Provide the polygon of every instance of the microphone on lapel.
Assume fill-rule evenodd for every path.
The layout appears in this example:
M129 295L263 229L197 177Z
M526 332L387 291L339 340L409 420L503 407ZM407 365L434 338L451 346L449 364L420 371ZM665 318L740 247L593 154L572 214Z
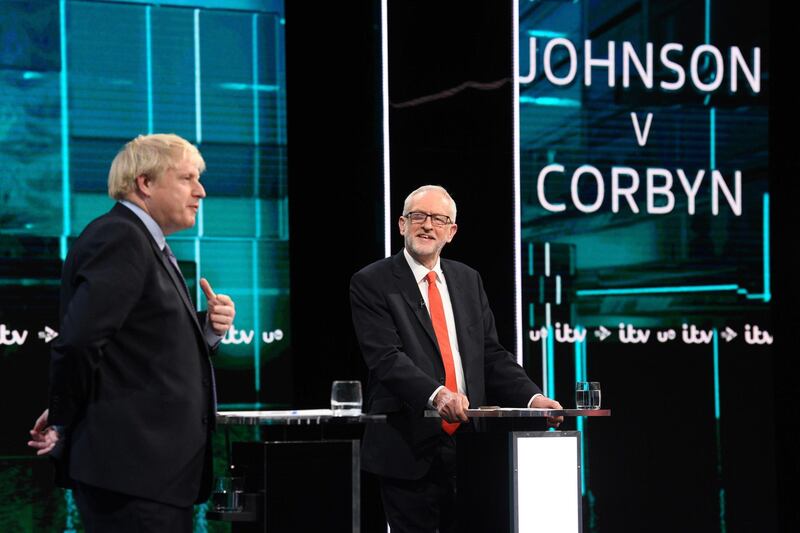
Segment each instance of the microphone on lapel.
M419 307L421 309L425 309L425 302L423 298L421 297L420 296Z

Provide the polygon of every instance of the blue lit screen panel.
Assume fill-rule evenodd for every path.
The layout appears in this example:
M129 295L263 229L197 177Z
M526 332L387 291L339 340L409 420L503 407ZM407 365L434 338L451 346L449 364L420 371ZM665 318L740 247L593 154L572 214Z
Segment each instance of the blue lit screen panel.
M61 264L70 246L87 223L113 206L105 191L110 162L121 146L136 135L153 132L175 132L197 145L208 165L202 179L208 193L195 227L169 237L198 308L205 308L205 299L198 287L199 277L208 277L217 292L229 294L237 303L236 330L226 335L215 359L220 405L244 409L288 406L292 403L290 353L286 108L283 4L278 1L115 2L56 0L39 2L3 1L0 29L0 158L5 173L0 180L0 381L0 405L19 407L8 413L0 440L0 494L0 529L5 531L81 529L68 493L51 492L48 462L35 460L25 445L27 431L47 402L48 330L58 331L57 309ZM21 496L12 488L31 487Z

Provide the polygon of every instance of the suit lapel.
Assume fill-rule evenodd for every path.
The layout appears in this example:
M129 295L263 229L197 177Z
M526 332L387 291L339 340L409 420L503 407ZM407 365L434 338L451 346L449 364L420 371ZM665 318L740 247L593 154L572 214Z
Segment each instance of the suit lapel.
M177 273L169 260L159 248L153 237L139 217L128 208L118 203L110 210L114 215L126 218L134 222L137 226L146 236L152 247L157 260L166 271L187 310L192 318L194 324L201 336L203 336L203 329L198 320L196 310L184 288L185 284L183 280L179 278Z
M438 344L430 317L428 311L425 306L417 283L402 251L393 257L392 268L399 291L428 335L436 349L437 353L439 352Z

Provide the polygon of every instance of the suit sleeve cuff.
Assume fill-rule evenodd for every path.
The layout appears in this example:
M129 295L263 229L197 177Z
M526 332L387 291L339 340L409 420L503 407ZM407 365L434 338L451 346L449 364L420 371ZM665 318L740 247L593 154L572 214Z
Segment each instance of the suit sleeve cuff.
M213 330L211 326L207 314L204 329L204 336L206 341L208 345L211 349L215 349L219 344L224 336L219 335Z

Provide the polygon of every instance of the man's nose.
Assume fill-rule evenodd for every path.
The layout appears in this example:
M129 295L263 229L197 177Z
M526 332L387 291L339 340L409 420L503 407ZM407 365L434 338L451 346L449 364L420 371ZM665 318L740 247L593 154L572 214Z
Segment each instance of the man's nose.
M195 196L199 198L205 198L206 196L206 192L202 184L201 183L197 183L197 187L194 193Z
M428 215L425 219L423 223L423 228L428 229L433 229L433 227L432 216Z

